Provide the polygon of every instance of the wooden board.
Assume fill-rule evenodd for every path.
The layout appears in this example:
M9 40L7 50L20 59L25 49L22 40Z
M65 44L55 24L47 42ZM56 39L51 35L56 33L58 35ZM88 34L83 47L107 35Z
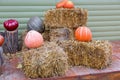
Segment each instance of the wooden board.
M120 80L120 41L112 41L111 43L113 46L112 62L112 64L108 67L105 69L100 70L88 68L82 66L76 67L74 67L70 69L66 72L65 76L58 77L54 77L41 79L42 78L36 79L32 79L26 78L21 69L18 69L16 68L19 62L20 64L21 60L17 58L11 59L10 61L6 61L6 63L4 65L3 71L4 71L2 75L0 76L0 80L82 80L80 79L85 80L92 80L90 79L95 80Z

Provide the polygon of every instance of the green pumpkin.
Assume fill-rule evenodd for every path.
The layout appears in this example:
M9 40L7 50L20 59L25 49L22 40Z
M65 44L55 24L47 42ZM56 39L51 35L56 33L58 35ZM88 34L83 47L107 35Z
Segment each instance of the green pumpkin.
M43 33L45 29L43 22L44 21L40 18L36 16L35 16L31 18L30 18L27 24L27 29L28 31L33 30L35 30L41 33Z

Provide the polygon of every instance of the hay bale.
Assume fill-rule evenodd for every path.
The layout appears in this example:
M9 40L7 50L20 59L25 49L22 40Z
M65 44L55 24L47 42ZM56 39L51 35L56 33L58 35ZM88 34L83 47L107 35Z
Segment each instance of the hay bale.
M20 52L18 53L23 54L23 64L22 62L24 74L28 77L32 78L36 78L40 77L43 78L56 76L60 76L64 75L67 69L68 69L67 56L67 55L62 48L61 48L56 44L52 42L47 42L49 43L45 43L44 46L40 47L36 49L33 49L25 51Z
M45 30L43 34L42 32L42 34L44 41L50 41L50 35L49 37L50 30Z
M26 45L25 47L24 40L26 35L28 31L26 30L24 31L23 31L19 39L19 51L23 50L27 50Z
M70 41L64 41L58 44L60 45L60 46L64 48L64 49L68 54L68 61L69 65L73 66L77 66L82 65L89 67L100 69L107 67L111 62L112 49L110 44L109 42L105 40L101 41L102 40L97 40L90 42L83 42L68 40Z
M74 36L73 38L73 30L66 28L56 28L58 29L54 28L56 29L52 28L54 29L50 29L50 34L49 32L50 37L50 41L59 42L57 41L69 40L73 40Z
M52 9L48 10L45 14L44 23L46 27L55 27L53 28L58 27L66 27L71 28L80 26L85 25L86 25L87 21L88 13L87 9L79 8L68 9L66 8L60 8L56 9Z

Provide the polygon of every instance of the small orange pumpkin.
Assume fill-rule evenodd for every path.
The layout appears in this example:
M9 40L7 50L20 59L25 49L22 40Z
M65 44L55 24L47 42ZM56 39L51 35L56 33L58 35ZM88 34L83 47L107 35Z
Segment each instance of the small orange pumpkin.
M30 30L27 34L25 38L24 42L26 46L26 47L31 48L37 48L41 46L44 42L43 43L43 38L41 34L38 32L34 30Z
M0 45L1 47L4 42L4 38L1 34L0 37Z
M72 1L68 1L64 4L64 8L74 8L74 3Z
M56 4L56 8L63 8L64 4L69 0L62 0Z
M81 26L83 27L78 27L75 32L75 38L80 41L84 41L87 42L91 40L92 40L92 33L90 29L85 26Z

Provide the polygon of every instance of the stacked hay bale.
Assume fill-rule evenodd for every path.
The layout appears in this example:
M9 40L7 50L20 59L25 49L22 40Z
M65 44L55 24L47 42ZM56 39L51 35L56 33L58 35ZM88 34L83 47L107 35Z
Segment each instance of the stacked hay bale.
M49 10L45 13L45 17L44 22L46 27L54 27L52 28L58 27L56 28L61 27L66 27L71 28L80 26L88 24L87 23L87 19L88 13L87 9L79 8L74 8L70 9L66 8L60 8L56 9L57 8Z
M44 78L48 77L61 76L65 74L66 70L68 70L68 66L67 57L68 59L67 55L62 48L57 45L56 43L52 42L47 42L49 43L45 43L44 46L34 49L23 51L19 52L19 54L23 54L23 64L22 62L24 74L28 77L33 78L37 78L39 77Z
M65 9L60 8L62 9L54 9L51 11L47 11L45 17L44 22L46 31L43 33L43 37L45 36L44 40L51 41L53 42L45 42L45 43L42 47L35 49L28 50L23 43L22 47L22 51L17 54L23 54L23 64L22 62L24 72L26 76L32 78L36 78L40 77L43 78L48 77L59 76L64 75L69 66L68 65L68 56L66 52L64 52L63 48L59 47L55 42L67 40L73 40L73 27L74 29L76 27L72 25L76 25L77 28L80 25L85 25L87 21L87 11L84 9L79 8L75 9ZM21 37L22 41L21 39L22 43L27 32L26 30ZM59 25L55 25L54 20L55 22L57 18L58 19L57 24ZM72 17L68 19L67 16L72 16ZM61 12L64 14L59 14L59 12ZM60 19L61 21L61 22L59 21ZM83 20L84 17L84 22ZM68 20L71 19L73 20ZM55 10L55 14L54 12ZM54 16L51 16L52 15Z
M86 25L88 13L86 9L78 8L66 9L68 8L57 8L59 9L54 9L48 10L45 14L44 23L46 31L43 33L44 40L51 41L49 42L45 42L45 44L41 47L36 49L26 50L26 49L23 43L23 48L21 52L19 52L19 54L23 54L23 68L25 75L31 78L36 78L40 77L43 78L56 76L60 76L65 74L66 70L68 70L68 66L79 66L83 65L89 67L100 69L107 67L111 62L111 57L112 51L110 43L107 41L93 40L90 42L84 42L76 41L74 38L74 31L77 27L81 26ZM22 40L24 40L24 36L26 35L26 31L25 33L22 37ZM58 43L59 45L59 46L57 45Z
M47 11L45 14L44 22L46 29L49 29L50 41L57 41L55 42L59 41L68 40L72 40L74 39L74 35L72 34L74 34L74 30L73 29L83 25L86 25L87 21L87 19L88 13L86 9L80 8L74 8L70 9L64 8L55 8L57 9L52 9Z
M44 22L46 28L49 29L49 35L50 41L58 42L61 47L64 48L64 49L68 56L68 62L70 66L78 66L83 65L85 66L99 69L107 67L111 62L111 57L112 51L110 43L107 41L94 40L90 42L84 42L76 41L74 38L74 30L80 26L85 26L87 23L88 11L86 9L80 8L74 8L70 9L64 8L60 8L56 9L53 9L49 10L45 13L45 17Z
M111 63L111 59L112 51L111 44L106 40L100 41L102 40L94 40L90 42L82 42L70 40L68 41L64 41L58 44L62 47L63 47L66 52L67 52L68 56L68 61L69 65L74 66L78 66L82 65L93 68L101 69L106 67Z

